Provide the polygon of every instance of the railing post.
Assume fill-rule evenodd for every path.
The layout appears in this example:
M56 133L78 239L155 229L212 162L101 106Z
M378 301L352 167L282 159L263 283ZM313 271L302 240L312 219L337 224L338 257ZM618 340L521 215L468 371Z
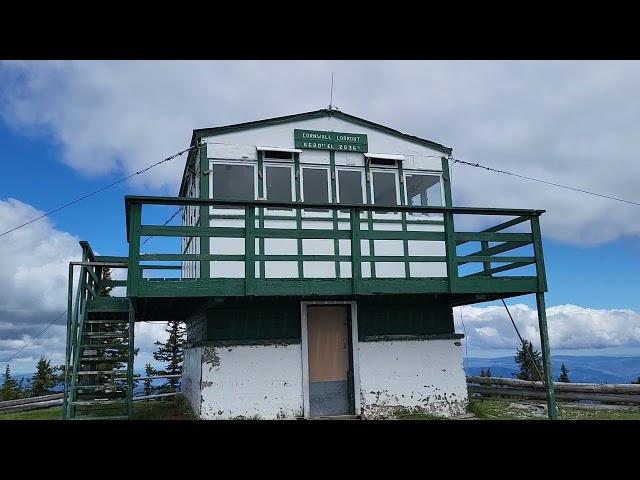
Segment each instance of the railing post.
M356 208L352 208L350 211L350 221L351 243L351 254L352 276L352 292L354 295L359 293L359 283L362 277L361 274L361 253L360 230L360 210Z
M538 286L538 292L546 292L548 288L547 284L542 245L539 216L535 215L531 217L531 229L533 240L533 246L536 265L536 271Z
M554 387L551 366L551 360L549 342L546 318L546 310L544 297L544 293L538 292L536 295L538 320L544 370L548 415L550 420L557 420L557 411Z
M458 272L457 255L456 242L453 218L453 214L450 210L443 214L444 221L445 241L447 264L447 270L449 291L451 292L455 291L458 278Z
M489 246L489 242L487 241L480 241L481 245L482 255L491 255L484 252L488 250ZM491 276L490 269L491 271L491 263L489 262L483 262L483 271L489 276Z
M72 332L73 297L73 266L70 262L69 266L68 281L68 292L67 315L67 329L66 333L67 339L66 343L65 360L64 385L63 408L63 420L67 419L68 390L69 374L70 358L71 354Z
M136 296L139 291L139 282L141 281L140 256L140 240L141 218L141 213L142 205L139 203L132 203L130 207L131 209L129 218L130 220L129 230L130 234L129 247L128 270L127 283L127 296Z
M245 295L255 295L255 205L245 206Z

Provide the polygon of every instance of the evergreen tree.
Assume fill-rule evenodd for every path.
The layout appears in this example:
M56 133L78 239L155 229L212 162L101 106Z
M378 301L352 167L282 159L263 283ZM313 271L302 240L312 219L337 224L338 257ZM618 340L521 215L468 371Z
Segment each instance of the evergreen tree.
M31 396L35 397L52 394L53 392L52 388L56 385L56 377L54 372L54 368L50 366L50 361L43 356L42 355L36 366L36 371L31 380Z
M634 384L640 384L640 376L638 376L637 379L632 381L631 383Z
M100 281L112 281L111 273L111 269L107 267L102 267L100 274ZM101 286L99 290L99 296L104 297L111 297L110 293L114 287L110 286Z
M142 382L144 382L143 392L145 396L153 395L157 389L152 385L152 379L146 379ZM158 373L151 365L149 362L145 366L145 376L150 376L154 375Z
M492 376L490 368L486 368L488 369L481 369L480 376L483 377L490 377Z
M540 351L534 349L531 342L524 340L522 345L518 350L515 356L515 361L519 366L519 372L513 375L518 379L532 381L542 381L538 373L543 371Z
M20 398L22 395L21 389L16 379L11 377L9 365L7 363L3 379L3 383L0 389L0 400L6 401L7 400L12 400Z
M570 383L570 380L568 375L569 371L564 364L565 363L562 363L560 376L558 378L558 382L569 383Z
M165 343L157 341L155 343L159 348L153 353L154 359L166 363L167 367L162 373L171 375L178 374L182 374L183 352L184 346L186 342L185 336L186 332L184 325L180 322L176 321L169 321L165 331L169 333L169 337ZM171 378L159 389L163 392L169 392L178 390L180 386L180 378Z

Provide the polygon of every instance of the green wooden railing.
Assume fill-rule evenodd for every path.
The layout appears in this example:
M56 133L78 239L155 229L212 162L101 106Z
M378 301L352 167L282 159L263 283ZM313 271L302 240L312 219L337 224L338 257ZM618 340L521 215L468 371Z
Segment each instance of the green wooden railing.
M280 295L333 295L419 293L522 293L543 292L547 290L539 222L543 210L501 209L465 207L427 207L325 204L294 202L205 200L184 198L127 196L125 200L129 246L128 295L134 297ZM213 226L198 224L190 226L142 224L143 207L150 205L179 206L197 206L200 212L209 212L209 218L242 220L241 226ZM141 253L141 238L150 236L198 239L204 247L200 253ZM454 219L460 215L512 217L492 227L473 232L455 230ZM179 262L199 262L201 278L145 278L145 272L152 270L182 270ZM244 262L244 278L209 278L209 263L213 261L229 261ZM209 238L244 238L244 255L209 254ZM264 265L268 262L288 261L298 263L298 278L265 278ZM335 262L336 278L317 278L303 277L303 264L310 261ZM264 239L295 239L298 247L296 255L265 255ZM440 241L444 244L444 255L409 255L409 242L417 240ZM446 265L446 276L416 277L411 275L411 266L424 262L439 262ZM332 255L303 254L302 243L305 239L333 240L335 247ZM404 256L375 255L375 240L394 240L402 242ZM376 263L404 262L404 275L397 278L382 278L374 272ZM535 266L535 272L517 276L496 275L526 266ZM264 225L273 220L288 220L294 228L272 228ZM331 223L332 228L302 228L304 222L324 222ZM340 262L351 262L351 275L346 278L340 274ZM340 254L339 240L348 241L350 254ZM528 227L524 233L504 232L517 225ZM429 231L417 230L414 225L442 225ZM474 241L479 247L470 253L463 254L458 251L472 245ZM462 267L476 264L482 270L464 273ZM361 240L370 242L369 252L365 255L361 248ZM532 251L529 255L513 251L528 246ZM309 217L309 212L325 211L324 217ZM369 262L371 274L363 277L363 266ZM228 209L241 210L243 214L225 214ZM379 227L387 224L397 224L394 230Z

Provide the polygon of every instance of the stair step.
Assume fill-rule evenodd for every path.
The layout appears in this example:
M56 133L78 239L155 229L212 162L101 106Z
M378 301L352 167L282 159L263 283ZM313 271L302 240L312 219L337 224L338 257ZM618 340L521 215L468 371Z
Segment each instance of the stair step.
M127 399L116 399L114 400L85 400L73 401L72 404L76 406L88 406L109 405L113 405L120 404L127 405Z
M124 391L128 386L124 383L120 384L104 383L106 384L88 385L76 385L71 387L75 390L90 390L107 392ZM123 378L122 380L127 380Z
M115 416L79 416L71 418L69 419L72 420L127 420L130 418L126 415L119 415Z
M130 333L101 332L86 332L85 331L84 336L94 338L128 338Z
M125 348L129 348L129 344L85 344L81 347L85 350L94 350L98 349L119 348L123 349Z
M86 322L84 323L95 324L107 324L116 323L120 324L125 323L129 323L129 319L89 319L84 321Z
M117 375L124 375L125 377L129 374L125 371L101 370L88 370L86 371L78 371L77 374L80 375L88 375L109 374L110 376Z
M115 363L120 362L126 362L128 361L128 357L98 357L84 356L86 357L81 357L81 362L89 362L106 363L111 362Z

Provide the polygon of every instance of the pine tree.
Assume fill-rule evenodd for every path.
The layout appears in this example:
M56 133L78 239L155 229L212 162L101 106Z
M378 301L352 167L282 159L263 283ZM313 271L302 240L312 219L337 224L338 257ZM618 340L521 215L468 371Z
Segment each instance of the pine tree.
M144 384L143 391L145 396L153 395L157 389L152 385L152 379L144 379ZM149 362L145 366L145 376L150 376L154 375L158 373L151 365Z
M107 267L103 267L100 273L100 281L112 281L111 273L111 269ZM114 287L110 286L102 286L99 290L99 296L104 297L111 297L110 293Z
M169 321L165 331L169 333L169 337L165 343L157 341L155 343L159 348L153 354L155 360L167 363L167 367L162 373L173 375L182 374L183 352L184 346L186 342L185 335L185 328L181 322L175 321ZM159 387L162 392L177 391L180 386L180 382L179 378L170 378L167 383Z
M488 369L481 369L480 376L481 377L490 377L492 376L490 368L486 368Z
M12 400L20 398L22 395L21 389L16 379L11 377L9 364L7 364L3 378L3 383L0 389L0 400Z
M632 381L631 383L634 384L640 384L640 376L638 376L637 379Z
M53 393L52 389L56 383L56 377L54 372L54 368L50 366L50 361L43 356L42 355L36 366L36 372L33 376L31 382L31 396L35 397L39 396L48 395Z
M542 367L541 355L539 351L533 348L532 343L524 339L522 346L518 350L514 358L516 363L519 365L519 372L514 375L517 379L532 381L542 381L538 372L542 372L543 368Z
M558 378L558 382L569 383L570 383L570 380L568 375L569 371L564 364L565 363L562 363L560 376Z

